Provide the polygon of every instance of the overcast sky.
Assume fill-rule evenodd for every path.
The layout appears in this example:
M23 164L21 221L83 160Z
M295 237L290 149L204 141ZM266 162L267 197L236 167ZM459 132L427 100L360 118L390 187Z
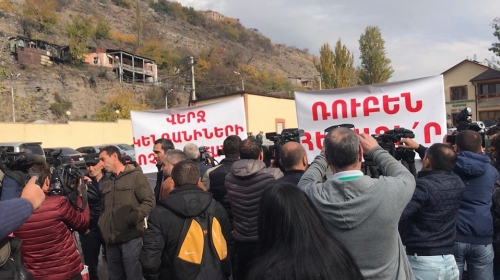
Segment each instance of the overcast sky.
M316 56L321 45L327 41L332 47L339 38L354 54L356 66L360 63L358 39L368 25L375 25L381 28L388 57L392 60L392 65L395 71L391 81L411 79L439 74L466 58L473 58L476 54L478 62L490 58L495 54L487 50L496 39L493 35L493 30L490 24L495 17L500 17L500 0L467 1L463 0L429 0L407 1L385 0L354 0L346 1L316 0L177 0L185 6L191 6L199 10L212 9L230 17L238 18L245 27L258 29L275 43L282 43L302 49L307 48Z

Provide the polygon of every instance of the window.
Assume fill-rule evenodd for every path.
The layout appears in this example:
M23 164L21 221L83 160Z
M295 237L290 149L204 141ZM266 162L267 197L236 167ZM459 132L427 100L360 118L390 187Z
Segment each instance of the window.
M489 119L491 119L500 118L500 110L493 110L491 111L480 111L479 114L479 119L482 121Z
M459 86L457 87L450 87L450 92L451 94L450 99L451 101L460 100L467 100L468 96L467 90L467 86Z
M500 96L500 83L494 83L490 84L484 84L480 86L480 96L481 98L496 97Z
M275 123L276 133L281 134L282 130L286 128L285 125L285 119L275 119Z
M93 63L96 64L100 63L99 62L99 61L98 57L94 57L93 59Z

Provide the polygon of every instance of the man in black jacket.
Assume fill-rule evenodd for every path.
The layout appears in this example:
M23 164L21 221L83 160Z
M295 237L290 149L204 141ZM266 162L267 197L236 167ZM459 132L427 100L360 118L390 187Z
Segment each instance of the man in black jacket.
M161 189L162 184L165 178L164 179L163 173L161 169L162 165L162 159L165 155L169 149L170 150L175 149L173 142L169 139L161 138L154 142L153 150L155 159L157 163L156 165L158 170L157 175L157 179L154 191L155 199L156 203L158 203L160 199Z
M221 160L220 164L207 170L203 177L202 182L207 189L212 192L213 198L217 201L226 209L232 230L232 224L233 218L231 210L231 206L224 183L226 175L230 172L233 163L239 160L239 148L242 141L240 137L236 135L231 135L226 138L223 143L223 150L225 158Z
M85 177L88 188L87 192L89 209L90 211L90 218L89 227L86 232L79 233L85 264L89 267L89 276L90 280L99 280L97 271L98 265L99 255L101 248L101 244L105 249L105 244L97 224L100 214L102 205L101 200L102 194L103 182L106 177L106 175L98 158L98 154L91 154L86 157L86 168L88 172L88 177Z
M222 206L212 198L210 193L202 190L197 186L199 180L199 170L197 164L188 159L177 163L173 168L171 175L176 188L167 196L161 200L157 206L152 210L148 219L148 227L143 237L143 245L140 257L143 271L143 275L146 280L155 279L195 279L201 266L220 265L221 277L209 279L217 280L228 279L231 274L231 263L227 251L232 245L232 237L230 232L229 223L226 212ZM201 252L191 241L184 241L184 237L180 236L183 231L183 226L186 221L192 225L194 221L189 222L196 217L206 217L208 208L215 206L214 217L219 221L222 234L225 240L225 257L221 260L210 254L197 255ZM179 267L174 264L175 260L183 257L194 260L186 267ZM205 244L204 249L207 250L208 246L216 246L215 243L223 238L211 238L214 244ZM216 259L206 259L210 256ZM184 247L188 243L192 246ZM214 237L210 231L209 236ZM182 243L182 248L178 249ZM181 273L184 277L180 278Z
M409 261L416 279L439 279L441 274L444 279L459 279L459 271L453 253L456 234L456 224L457 216L465 186L460 177L453 173L457 159L457 156L452 147L446 144L437 143L432 145L425 153L422 170L418 174L415 191L411 200L405 209L400 219L399 228L402 241L405 246Z
M287 182L292 184L297 185L308 166L307 154L305 149L300 143L291 141L283 145L281 149L280 156L280 160L281 166L284 170L284 176L276 181L276 183L282 183Z

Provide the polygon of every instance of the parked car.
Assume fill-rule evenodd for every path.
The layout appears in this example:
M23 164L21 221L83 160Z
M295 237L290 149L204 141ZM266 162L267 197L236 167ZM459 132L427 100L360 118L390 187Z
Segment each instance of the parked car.
M126 156L127 155L131 157L132 161L136 161L134 147L130 146L132 145L124 144L106 144L101 146L101 147L108 146L113 146L117 147L120 151L122 156Z
M67 147L55 147L53 148L44 148L45 155L48 163L54 166L58 166L60 164L65 164L69 163L73 164L78 167L84 169L85 167L85 162L84 158L86 154L77 151L71 148ZM59 157L59 162L53 157L58 153L60 153L58 157Z
M43 150L41 146L42 142L3 142L5 143L0 143L0 149L4 149L4 150L9 153L16 152L14 153L23 152L37 154L45 157Z
M88 154L92 154L97 153L97 155L100 151L102 147L103 146L85 146L83 147L77 148L76 150L81 153Z

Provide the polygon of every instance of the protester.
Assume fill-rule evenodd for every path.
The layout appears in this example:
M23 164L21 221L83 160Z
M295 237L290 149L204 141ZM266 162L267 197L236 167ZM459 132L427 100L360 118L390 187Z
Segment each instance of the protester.
M155 205L154 195L148 182L140 167L135 164L123 164L120 152L115 146L108 146L100 150L99 159L105 171L111 175L104 182L102 196L103 208L98 223L99 228L106 243L106 255L110 280L120 280L125 278L131 280L142 280L142 270L139 261L139 257L142 246L142 240L143 232L146 226L145 219Z
M284 176L276 181L282 183L288 182L292 184L297 185L300 179L304 173L307 168L308 164L307 156L305 148L301 144L297 142L292 141L283 145L281 149L280 156L280 160L281 166L284 170Z
M174 166L179 162L188 159L186 155L183 151L176 149L167 151L165 155L161 157L162 166L161 169L163 175L164 181L161 188L160 200L166 197L174 188L174 183L171 177L171 173Z
M87 194L90 213L90 222L87 230L79 233L80 241L85 263L88 267L90 280L99 280L98 271L99 255L101 250L101 246L105 248L105 244L98 226L98 221L102 207L102 202L101 200L104 180L109 177L104 171L101 162L99 161L98 154L91 154L86 157L85 163L88 176L84 178L87 180Z
M222 206L212 198L210 193L203 191L198 187L199 177L199 170L197 164L188 159L177 163L172 169L171 176L176 188L152 210L148 220L149 226L144 235L144 245L142 249L140 260L143 267L143 274L145 279L194 279L198 276L204 276L201 278L217 280L230 278L231 272L230 258L227 254L227 246L232 244L229 221L226 212ZM222 229L223 238L214 236L212 231L207 234L211 236L208 240L213 243L203 245L203 238L201 244L202 248L197 248L182 236L185 222L191 225L196 217L209 223L213 221L207 221L207 216L213 207L214 217ZM204 254L202 250L209 250L207 246L214 246L218 248L225 247L225 257L221 260L218 255ZM180 265L175 265L175 260L179 258L193 261L188 265L183 260ZM199 267L201 266L216 273L217 277L213 274L197 275L207 272ZM189 242L189 253L184 249L184 242ZM213 225L212 230L218 230Z
M305 193L292 184L286 182L272 185L263 192L260 202L258 221L259 242L258 243L259 253L250 271L247 280L297 280L305 279L312 280L335 279L364 279L354 259L348 251L328 230L311 201Z
M242 141L239 149L240 159L233 164L230 172L226 177L225 185L231 205L233 216L233 231L235 242L235 267L233 273L234 280L244 279L248 273L248 267L255 257L255 251L258 239L257 225L257 221L259 202L260 197L264 190L277 179L281 178L283 174L279 169L266 167L263 161L263 152L261 144L255 138L249 138Z
M263 131L261 131L256 135L255 139L259 141L262 146L263 142Z
M200 178L203 178L204 175L209 168L213 166L207 165L205 160L201 158L201 155L200 150L196 144L192 143L187 143L184 147L184 153L186 154L187 158L191 160L197 164L200 171ZM206 150L205 152L204 151L206 157Z
M457 159L456 153L448 144L435 143L428 149L424 158L422 170L418 174L415 191L411 200L402 214L399 225L399 229L403 243L406 247L406 253L416 279L439 279L458 280L459 273L453 253L454 240L456 235L456 219L465 185L457 175L452 173Z
M89 224L89 211L88 204L83 211L76 210L65 196L48 195L51 178L49 165L46 163L41 164L36 164L28 170L32 173L40 174L39 182L43 182L41 188L47 196L41 207L37 209L25 223L14 232L14 236L22 240L21 250L22 254L22 259L26 268L33 275L36 280L42 280L81 279L81 272L84 267L73 238L72 234L72 230L81 231L85 231ZM81 181L71 187L77 188L78 192L82 191L80 187ZM80 206L83 204L79 196L76 204Z
M457 153L457 162L454 169L454 173L458 175L464 183L465 187L457 217L457 230L454 247L454 254L457 265L459 269L461 280L464 269L464 264L467 263L467 271L472 279L493 279L493 258L494 256L492 244L493 230L493 220L491 212L493 191L495 183L498 179L499 175L497 171L490 163L489 157L483 154L482 147L482 137L478 132L470 130L465 130L456 134L454 148ZM421 154L425 151L425 147L410 139L402 139L408 148L416 149Z
M155 141L153 147L154 157L156 161L156 166L158 170L156 184L154 190L155 200L157 204L160 200L161 188L162 184L164 180L163 173L161 169L162 165L162 158L169 150L176 149L173 143L170 139L160 138Z
M220 163L220 164L207 170L202 180L202 182L207 189L212 193L214 199L222 205L226 210L230 221L231 229L232 230L233 217L230 203L225 185L225 177L230 171L234 163L239 160L239 148L242 141L240 137L236 135L231 135L224 140L223 145L224 158Z
M310 198L327 224L327 227L352 254L357 262L363 275L367 279L413 279L412 271L398 232L398 222L403 211L410 200L415 189L415 179L412 174L386 151L380 147L374 138L365 134L356 135L350 128L340 127L331 131L325 136L324 149L314 160L302 177L298 185ZM370 156L385 176L380 176L377 180L365 175L360 171L363 155ZM328 167L333 171L333 178L322 182Z

